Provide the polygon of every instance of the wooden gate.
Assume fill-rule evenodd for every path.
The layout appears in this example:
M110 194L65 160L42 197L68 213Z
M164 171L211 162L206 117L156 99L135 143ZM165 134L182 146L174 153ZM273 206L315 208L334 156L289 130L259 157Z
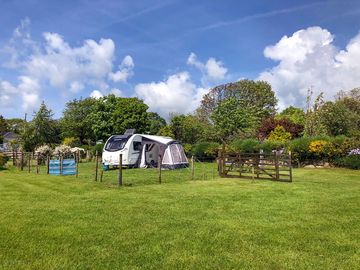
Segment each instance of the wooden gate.
M282 154L278 152L268 154L262 153L224 153L220 152L218 159L218 171L220 177L256 179L272 180L275 181L292 182L292 176L291 153L286 154Z

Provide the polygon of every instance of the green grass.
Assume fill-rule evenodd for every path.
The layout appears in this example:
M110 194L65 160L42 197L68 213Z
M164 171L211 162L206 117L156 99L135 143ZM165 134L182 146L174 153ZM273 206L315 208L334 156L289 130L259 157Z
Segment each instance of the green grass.
M190 170L170 171L163 172L163 184L157 184L157 171L153 169L145 170L137 169L124 171L124 188L117 188L117 171L106 172L103 183L93 181L94 173L93 164L81 164L79 178L39 175L20 172L13 168L0 172L0 269L207 269L359 269L360 201L360 172L343 169L294 169L294 183L286 183L232 179L220 179L212 174L216 169L215 164L198 164L194 181L190 181Z

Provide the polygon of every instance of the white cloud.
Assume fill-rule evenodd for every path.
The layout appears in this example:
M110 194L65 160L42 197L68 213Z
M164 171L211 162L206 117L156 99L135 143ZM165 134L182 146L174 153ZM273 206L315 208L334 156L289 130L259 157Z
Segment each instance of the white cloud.
M40 86L37 80L27 76L20 76L18 79L20 83L16 86L12 85L9 81L0 81L0 105L5 107L14 106L14 100L20 96L22 100L22 107L25 112L29 112L34 109L38 106L40 102L39 95L39 90Z
M70 91L74 93L77 93L81 91L84 87L85 86L81 83L77 81L75 81L71 83L70 86Z
M115 82L127 82L127 79L131 77L133 74L134 63L132 57L128 55L123 59L123 60L120 66L119 64L119 70L116 72L115 73L111 72L109 75L109 79Z
M282 37L280 41L274 45L266 47L264 51L264 55L269 58L279 62L277 65L261 73L258 78L259 79L268 81L276 92L279 99L279 107L283 108L292 104L299 106L303 106L306 98L307 88L312 87L315 95L322 91L327 99L331 99L340 90L348 90L360 86L360 44L360 34L353 38L347 45L345 50L339 50L333 43L334 37L328 30L318 27L308 27L310 28L300 30L294 33L290 37L286 36Z
M187 64L190 65L194 66L200 70L203 74L203 79L202 77L203 84L207 84L208 81L212 82L219 81L224 79L226 75L228 70L224 66L222 62L221 61L217 61L215 58L211 57L208 59L206 63L203 63L197 59L197 57L195 53L191 53L188 58L187 60Z
M198 105L205 90L202 88L198 88L195 84L191 82L189 74L186 72L181 72L169 76L166 80L158 82L144 83L136 85L135 90L136 94L150 107L150 110L158 112L162 117L168 118L170 114L174 112L183 113L188 113L193 111Z
M94 90L90 93L90 97L97 99L101 98L102 96L103 98L103 94L98 90Z
M113 88L110 90L110 94L112 94L118 97L119 97L123 96L123 92L119 89L115 88Z

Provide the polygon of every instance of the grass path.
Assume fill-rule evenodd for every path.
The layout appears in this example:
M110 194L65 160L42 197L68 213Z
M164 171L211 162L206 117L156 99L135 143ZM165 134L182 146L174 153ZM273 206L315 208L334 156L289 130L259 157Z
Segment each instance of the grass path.
M208 181L177 181L180 172L165 172L164 184L144 184L149 177L156 182L156 172L149 170L130 170L125 172L130 187L116 188L116 172L110 172L105 178L104 183L91 182L91 168L84 163L81 178L38 175L14 171L0 171L0 269L206 269L359 269L360 261L359 246L360 224L360 172L342 169L294 170L294 183L278 183L267 181L253 181L230 179L215 179Z

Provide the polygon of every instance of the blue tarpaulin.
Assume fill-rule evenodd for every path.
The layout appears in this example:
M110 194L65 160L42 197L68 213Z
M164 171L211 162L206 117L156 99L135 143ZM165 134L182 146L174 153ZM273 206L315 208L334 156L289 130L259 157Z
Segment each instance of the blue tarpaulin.
M60 160L50 160L49 167L49 174L52 175L75 175L76 173L76 164L75 159L65 159L63 160L62 161L62 170L61 172Z

